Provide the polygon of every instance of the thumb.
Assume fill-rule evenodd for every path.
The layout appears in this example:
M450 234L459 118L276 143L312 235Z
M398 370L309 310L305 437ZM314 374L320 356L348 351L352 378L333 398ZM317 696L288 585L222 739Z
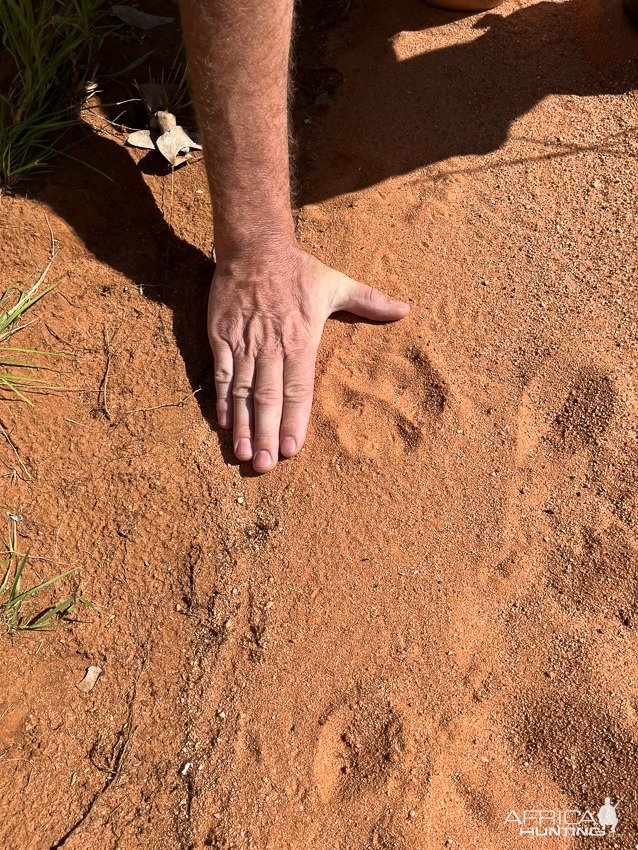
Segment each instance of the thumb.
M340 297L336 298L335 310L344 310L366 319L381 321L394 321L404 318L408 313L411 307L407 303L389 298L377 289L343 276L343 280L340 289Z

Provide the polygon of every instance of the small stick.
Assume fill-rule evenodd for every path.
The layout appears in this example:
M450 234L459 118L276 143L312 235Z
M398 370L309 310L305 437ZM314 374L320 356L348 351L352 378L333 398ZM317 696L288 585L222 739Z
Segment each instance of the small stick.
M101 409L107 419L111 421L112 417L108 405L108 383L110 372L111 358L110 341L108 331L105 326L103 333L104 333L104 340L106 363L104 375L102 379L98 393L98 409Z
M28 480L31 480L31 476L22 460L17 447L10 435L3 422L0 419L0 431L13 451L17 459L19 464Z
M199 388L190 394L185 396L180 400L175 402L161 404L149 407L133 409L128 411L125 411L123 415L128 416L135 413L148 412L168 408L181 407L193 396L198 392L200 392L201 388Z
M49 266L55 258L57 254L56 247L55 249L56 240L47 214L45 212L45 219L49 230L51 243L49 253ZM48 266L47 269L48 272Z

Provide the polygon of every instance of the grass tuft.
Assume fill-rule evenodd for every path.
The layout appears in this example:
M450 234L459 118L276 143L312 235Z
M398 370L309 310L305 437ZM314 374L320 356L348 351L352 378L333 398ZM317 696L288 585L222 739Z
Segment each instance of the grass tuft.
M75 594L33 613L23 613L22 608L23 604L34 597L41 591L55 584L76 571L71 569L38 583L25 590L20 589L24 570L29 560L29 550L22 556L17 551L17 518L11 518L12 524L7 557L0 561L0 618L13 630L42 630L51 628L67 617L80 605L88 607L100 613L104 613L99 607L82 595Z
M11 70L0 92L0 188L12 189L30 173L44 166L59 147L62 137L79 119L79 110L86 97L86 85L95 66L95 56L105 36L113 27L107 23L108 8L104 0L1 0L0 5L0 26L3 47L11 64Z
M20 282L12 283L0 297L0 399L12 396L32 406L28 392L59 389L28 373L44 367L31 358L56 356L55 352L14 347L6 344L17 333L30 323L24 321L26 315L37 302L54 289L55 285L42 287L52 262L49 262L38 280L29 289L23 289ZM27 373L16 372L15 369L27 369Z

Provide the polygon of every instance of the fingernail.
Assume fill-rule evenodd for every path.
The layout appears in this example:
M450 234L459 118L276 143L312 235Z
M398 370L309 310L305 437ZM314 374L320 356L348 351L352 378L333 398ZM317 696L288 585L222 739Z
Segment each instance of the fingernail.
M229 428L229 417L228 412L219 412L218 415L218 423L221 428Z
M295 452L297 444L295 438L290 436L286 436L282 441L281 446L281 450L282 454L287 455L291 455Z
M235 450L236 455L243 460L248 460L252 455L252 449L250 441L248 438L241 438L237 443Z
M256 453L253 464L255 468L263 469L268 468L272 464L272 460L271 455L266 450L261 450Z

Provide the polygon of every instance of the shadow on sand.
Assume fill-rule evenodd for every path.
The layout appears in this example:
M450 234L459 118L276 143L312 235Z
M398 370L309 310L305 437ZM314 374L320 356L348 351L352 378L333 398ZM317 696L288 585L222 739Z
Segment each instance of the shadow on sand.
M619 0L569 0L565 2L540 2L504 15L498 10L473 17L477 37L467 42L443 46L418 55L401 59L402 34L437 28L461 17L431 8L418 0L397 0L392 4L367 1L355 15L360 21L359 34L350 22L350 42L358 38L346 57L345 80L321 127L322 138L316 142L319 153L313 157L313 175L300 195L303 203L322 201L339 194L356 191L394 176L454 157L486 154L502 147L513 122L549 95L587 96L630 91L638 87L638 34L624 17ZM543 152L549 157L567 155L574 151L567 146Z
M513 121L549 94L592 95L638 88L636 64L621 61L620 73L607 68L604 54L601 67L594 69L585 63L576 37L579 15L589 2L615 2L611 0L573 0L537 3L504 16L492 12L475 18L478 37L467 43L450 45L398 62L390 40L398 32L439 27L460 17L427 7L421 0L365 0L346 26L362 22L354 59L356 67L330 104L317 105L302 146L308 148L314 166L300 191L301 202L320 201L341 193L358 190L386 178L459 155L480 154L500 148ZM113 139L93 134L81 148L83 160L110 175L112 183L93 172L64 165L36 195L70 224L97 259L143 288L145 295L164 303L172 310L174 332L192 388L204 388L196 397L206 418L214 428L214 394L205 325L207 291L213 269L212 260L171 230L129 152ZM299 55L302 66L305 55L317 57L313 31L304 31L304 8L317 19L322 0L306 0L300 16ZM609 39L618 30L633 44L634 34L618 9L609 13ZM228 437L218 431L227 460L232 459ZM321 114L320 133L311 128ZM297 107L297 116L309 108L307 103ZM315 45L306 51L303 40ZM609 54L618 65L618 52Z

